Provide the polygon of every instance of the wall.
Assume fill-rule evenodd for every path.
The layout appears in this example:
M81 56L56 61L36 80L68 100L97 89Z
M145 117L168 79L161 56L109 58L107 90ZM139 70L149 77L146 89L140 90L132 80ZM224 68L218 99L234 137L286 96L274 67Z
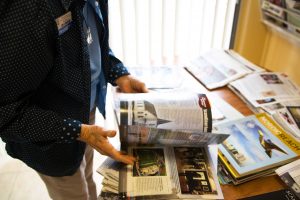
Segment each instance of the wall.
M267 69L273 71L278 71L283 72L287 74L300 86L300 38L298 43L295 43L295 41L291 41L279 34L268 29L261 21L259 3L261 2L258 0L241 0L241 7L239 19L237 29L236 38L234 48L235 52L236 51L254 63Z

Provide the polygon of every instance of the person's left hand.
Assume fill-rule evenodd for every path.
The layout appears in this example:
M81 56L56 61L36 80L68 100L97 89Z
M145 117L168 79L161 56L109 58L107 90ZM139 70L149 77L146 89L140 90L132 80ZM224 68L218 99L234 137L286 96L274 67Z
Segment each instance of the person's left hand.
M148 91L147 87L146 87L145 83L144 83L133 77L129 75L125 75L127 76L122 76L118 78L115 82L118 86L121 91L121 92L128 93L147 93Z

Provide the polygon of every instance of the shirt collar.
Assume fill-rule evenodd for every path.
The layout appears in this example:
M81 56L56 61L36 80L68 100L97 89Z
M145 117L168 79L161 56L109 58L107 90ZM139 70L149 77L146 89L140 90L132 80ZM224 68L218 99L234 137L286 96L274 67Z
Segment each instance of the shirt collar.
M61 0L62 6L63 4L64 9L68 11L70 6L73 1L74 0Z

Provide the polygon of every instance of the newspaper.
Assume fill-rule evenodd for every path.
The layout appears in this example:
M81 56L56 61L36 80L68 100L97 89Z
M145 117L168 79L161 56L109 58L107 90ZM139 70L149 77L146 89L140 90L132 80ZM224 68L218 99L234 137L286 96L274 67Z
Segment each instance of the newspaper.
M137 193L134 183L135 185L138 179L140 184L147 184L146 193L151 193L148 187L149 181L150 183L156 179L164 179L164 185L160 185L161 181L158 181L157 185L152 186L152 193L147 197L150 199L156 194L155 198L166 198L165 193L169 194L168 199L172 197L175 199L180 198L194 198L198 199L223 198L220 191L220 186L214 181L217 180L215 172L217 167L217 145L210 145L206 148L184 147L175 147L172 149L171 147L153 148L133 148L135 153L141 155L146 153L148 161L153 153L160 155L166 148L170 155L163 160L169 162L165 165L160 158L160 167L159 176L145 176L145 173L150 173L150 170L146 170L144 166L142 167L138 164L130 168L132 169L132 173L127 174L130 181L133 186L133 190ZM103 164L96 171L105 177L102 185L103 185L101 193L98 199L103 200L120 199L119 194L119 190L114 189L119 185L119 172L121 169L121 164L108 157ZM172 192L177 191L179 193L182 187L183 193L178 196L172 196ZM194 177L194 180L184 181L185 177ZM169 174L171 170L171 176L163 176L164 172ZM161 191L160 193L163 196L158 196L157 191ZM212 194L216 193L216 191L220 193L218 196ZM142 185L139 185L139 191L141 192ZM189 183L193 187L186 187ZM107 182L113 182L113 184L107 184ZM151 172L156 170L152 167ZM174 190L170 189L170 184ZM168 169L163 168L168 166ZM179 163L181 168L179 170ZM112 178L111 174L114 174Z
M218 199L223 197L216 175L216 167L213 166L213 161L207 148L207 144L218 144L228 137L228 134L212 133L212 117L210 104L206 95L188 92L180 93L168 92L164 93L124 94L118 96L120 103L119 107L120 137L122 146L122 150L138 159L133 166L124 166L119 172L119 195L123 198L164 199L168 198L179 199L185 198L208 199Z
M262 107L267 108L268 105L273 105L277 103L281 103L281 102L294 100L300 98L300 90L298 86L294 83L284 74L276 72L262 72L260 73L256 73L248 75L245 77L238 80L234 81L229 84L230 88L248 104L257 112L257 109Z
M129 148L129 153L133 155L138 159L134 166L127 166L127 172L126 193L127 197L148 196L149 199L158 198L168 199L173 198L177 198L216 199L223 198L220 187L217 180L216 170L214 170L212 161L205 147L185 147L157 146L153 147L137 146Z
M297 160L281 167L276 170L275 171L285 183L294 193L299 199L300 197L300 159Z
M207 88L209 89L213 89L227 85L231 81L235 80L255 71L264 71L256 65L254 68L254 64L247 61L239 56L235 52L231 51L218 50L214 49L201 55L201 56L193 60L185 66L185 69Z

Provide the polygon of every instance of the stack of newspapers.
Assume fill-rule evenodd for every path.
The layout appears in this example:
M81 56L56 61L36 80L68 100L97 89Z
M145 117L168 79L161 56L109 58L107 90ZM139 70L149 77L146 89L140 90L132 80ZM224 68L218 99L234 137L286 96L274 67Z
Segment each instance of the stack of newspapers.
M119 163L110 158L107 158L97 170L97 172L101 174L103 177L102 185L102 189L99 197L97 198L100 199L119 199L119 188L118 190L119 184L119 171L121 167Z
M219 150L218 157L219 155L218 173L219 181L224 184L232 183L235 184L240 184L254 179L260 177L274 174L275 169L294 160L299 156L300 150L300 143L284 130L270 117L265 113L255 115L249 116L244 118L217 125L216 128L218 131L226 133L231 135L226 140L219 145Z

